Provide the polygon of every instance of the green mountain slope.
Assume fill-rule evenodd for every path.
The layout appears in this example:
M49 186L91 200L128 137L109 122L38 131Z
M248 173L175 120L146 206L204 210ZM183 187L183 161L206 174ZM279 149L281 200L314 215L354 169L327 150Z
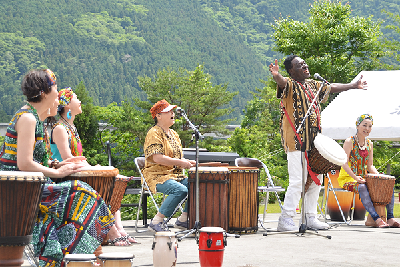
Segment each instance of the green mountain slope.
M96 105L106 105L114 101L119 102L126 97L143 96L137 84L137 77L145 75L152 77L158 69L168 66L175 68L182 67L192 70L199 64L205 64L205 70L214 77L213 84L228 84L229 91L239 91L240 95L230 104L236 109L234 116L238 116L246 103L251 97L250 91L261 86L259 79L265 76L262 65L251 49L243 43L237 35L225 31L202 10L199 2L186 0L180 1L162 1L96 0L98 1L85 0L79 1L73 0L25 1L4 1L0 9L0 92L1 96L0 109L10 116L19 106L21 101L19 85L21 77L31 68L44 67L52 68L57 75L60 87L75 86L82 80L93 99Z
M30 68L51 68L57 74L59 87L75 86L82 80L95 104L104 106L114 101L118 103L125 98L145 97L138 86L136 77L145 75L153 77L158 70L170 66L175 69L182 67L193 71L198 64L205 64L205 71L212 75L214 84L227 84L230 91L238 91L239 95L230 103L235 110L231 117L238 119L247 101L251 98L250 91L262 86L258 79L265 79L268 74L266 66L276 57L281 58L273 49L274 45L270 23L280 16L288 16L297 20L306 20L311 1L292 0L114 0L12 0L1 1L0 10L0 121L7 121L22 103L23 98L20 92L20 79ZM353 15L367 16L374 15L375 20L382 19L384 25L388 24L387 16L380 11L384 9L398 15L400 10L399 0L352 0ZM383 30L387 37L399 38L393 31Z

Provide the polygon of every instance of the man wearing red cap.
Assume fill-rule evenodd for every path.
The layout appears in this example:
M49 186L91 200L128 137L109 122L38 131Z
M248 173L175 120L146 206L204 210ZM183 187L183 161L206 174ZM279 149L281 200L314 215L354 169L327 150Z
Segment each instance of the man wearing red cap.
M183 158L181 141L178 134L170 128L175 123L174 119L175 115L173 110L177 105L171 105L164 99L154 104L150 111L156 124L148 131L144 144L145 166L143 170L143 174L152 193L159 191L168 196L164 201L158 212L152 220L149 226L150 229L156 232L169 230L164 222L164 217L170 217L178 204L188 195L188 178L183 174L183 170L195 166L195 161L191 161ZM184 210L174 225L179 228L188 228L187 215L187 206L186 204Z

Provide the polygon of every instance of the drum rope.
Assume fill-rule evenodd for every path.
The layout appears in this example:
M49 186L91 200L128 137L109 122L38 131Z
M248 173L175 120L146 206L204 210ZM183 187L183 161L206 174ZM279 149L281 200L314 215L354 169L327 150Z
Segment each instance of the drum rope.
M400 153L400 151L398 151L398 152L384 163L381 165L382 166L377 169L378 171L384 167L385 167L388 162L390 161L396 156Z

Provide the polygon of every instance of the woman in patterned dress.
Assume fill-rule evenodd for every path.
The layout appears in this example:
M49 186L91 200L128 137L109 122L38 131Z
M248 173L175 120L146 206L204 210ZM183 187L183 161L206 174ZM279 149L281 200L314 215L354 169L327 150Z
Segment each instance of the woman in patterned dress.
M188 180L183 174L183 170L195 166L195 161L188 160L183 158L181 142L178 134L170 128L175 122L174 117L175 115L173 110L177 105L171 105L164 99L154 104L150 111L155 122L155 126L150 129L147 134L144 145L145 161L145 167L143 170L143 174L150 189L154 194L157 191L161 192L168 196L164 201L159 210L149 225L149 229L157 232L168 231L163 218L171 216L177 205L188 195ZM187 204L180 217L176 220L175 227L184 229L188 228L187 217Z
M77 115L82 113L81 102L71 88L70 87L59 90L58 97L59 102L58 111L60 119L58 121L52 128L50 139L50 145L53 159L56 159L60 161L78 156L82 156L82 146L79 134L74 124L74 120ZM135 238L126 233L122 224L120 209L113 214L115 219L115 225L120 235L120 237L127 241L126 244L134 243L138 243ZM89 164L85 161L88 166Z
M373 143L367 137L371 131L373 123L372 115L364 114L357 118L356 125L357 131L356 135L350 137L345 140L343 147L348 157L347 163L343 165L339 173L338 182L341 187L345 189L359 194L364 207L369 213L375 222L375 226L380 228L391 227L399 228L400 224L394 219L393 211L394 205L394 194L393 192L391 203L386 205L387 211L387 223L380 218L374 207L370 197L366 182L363 176L368 173L375 174L379 174L373 164Z
M50 161L46 145L43 120L50 115L54 106L58 104L57 98L58 94L55 75L49 70L31 70L24 78L21 86L23 94L27 97L27 103L13 117L8 127L3 146L0 152L0 169L6 171L42 172L48 180L44 187L43 193L35 226L33 232L32 244L35 252L39 257L40 266L63 266L63 256L67 253L93 253L107 234L118 237L118 233L114 225L114 218L98 193L86 184L80 181L68 181L56 184L52 181L69 175L78 171L82 166L81 161L83 157L69 159L57 164Z

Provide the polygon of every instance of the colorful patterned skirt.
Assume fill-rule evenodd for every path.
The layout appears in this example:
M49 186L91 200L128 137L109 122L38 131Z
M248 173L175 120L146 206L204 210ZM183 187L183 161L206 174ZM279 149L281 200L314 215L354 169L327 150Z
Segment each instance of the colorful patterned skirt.
M87 184L81 181L75 180L58 183L51 183L45 184L39 212L33 233L33 238L32 242L36 255L39 255L40 266L64 266L63 259L64 254L80 253L85 254L92 254L101 243L114 223L114 218L107 206L99 194Z

